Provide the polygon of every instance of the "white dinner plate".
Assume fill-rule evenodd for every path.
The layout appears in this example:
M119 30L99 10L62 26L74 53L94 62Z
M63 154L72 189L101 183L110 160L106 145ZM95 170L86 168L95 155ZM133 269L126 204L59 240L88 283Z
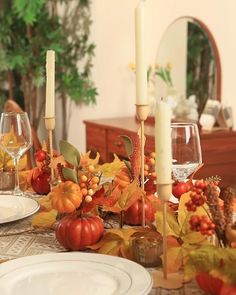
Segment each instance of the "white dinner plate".
M26 197L7 195L0 195L0 224L18 220L29 216L33 214L38 211L39 207L39 203L34 200Z
M119 295L123 294L132 295L141 295L148 294L152 287L152 280L150 275L146 269L139 264L123 258L107 255L91 253L72 252L70 253L64 253L44 254L20 258L0 264L0 294L5 295L59 295Z

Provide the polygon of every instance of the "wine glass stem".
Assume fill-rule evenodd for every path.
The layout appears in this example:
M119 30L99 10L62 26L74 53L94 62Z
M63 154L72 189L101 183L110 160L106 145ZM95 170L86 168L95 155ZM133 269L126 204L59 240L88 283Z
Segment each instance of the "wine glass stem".
M20 157L14 157L13 162L14 160L15 172L15 185L13 193L15 195L22 195L22 191L20 190L19 183L19 163Z

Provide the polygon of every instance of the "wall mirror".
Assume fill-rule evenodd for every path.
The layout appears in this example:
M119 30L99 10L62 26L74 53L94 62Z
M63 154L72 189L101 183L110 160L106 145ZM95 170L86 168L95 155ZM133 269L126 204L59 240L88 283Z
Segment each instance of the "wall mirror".
M187 17L182 17L173 22L168 28L162 38L157 52L155 68L155 96L158 97L162 96L165 97L169 95L176 96L183 100L191 101L192 105L195 103L196 110L199 118L208 99L216 99L220 100L221 93L221 72L219 55L215 41L211 33L203 23L195 19Z

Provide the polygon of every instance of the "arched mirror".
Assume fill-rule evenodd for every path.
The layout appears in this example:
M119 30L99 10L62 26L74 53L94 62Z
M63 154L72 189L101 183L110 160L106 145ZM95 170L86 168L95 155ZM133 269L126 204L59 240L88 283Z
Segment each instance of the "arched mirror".
M198 120L208 99L219 100L221 96L221 73L219 56L215 41L207 27L201 22L192 18L183 17L178 19L170 25L161 40L157 53L155 66L150 77L155 85L155 96L158 97L162 96L174 100L170 102L175 109L177 104L180 109L175 111L177 118L183 116L185 112L188 113L191 108L195 111L190 119ZM155 72L154 79L152 77Z

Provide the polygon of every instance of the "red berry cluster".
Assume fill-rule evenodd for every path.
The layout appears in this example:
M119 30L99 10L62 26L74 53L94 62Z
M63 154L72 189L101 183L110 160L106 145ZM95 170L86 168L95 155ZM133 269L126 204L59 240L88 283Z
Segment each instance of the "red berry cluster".
M191 229L191 230L199 232L203 235L207 235L209 236L213 235L215 227L215 224L211 221L207 215L201 215L203 216L196 215L192 215L189 221L189 222Z
M205 192L204 194L205 188L206 188L208 183L200 180L196 180L191 190L190 197L191 199L185 204L187 208L188 211L196 212L197 207L201 206L205 203L206 199Z

